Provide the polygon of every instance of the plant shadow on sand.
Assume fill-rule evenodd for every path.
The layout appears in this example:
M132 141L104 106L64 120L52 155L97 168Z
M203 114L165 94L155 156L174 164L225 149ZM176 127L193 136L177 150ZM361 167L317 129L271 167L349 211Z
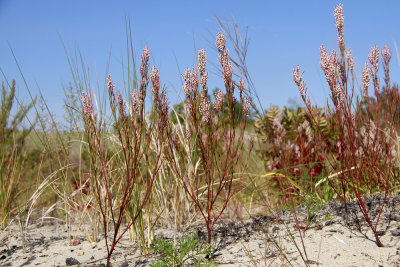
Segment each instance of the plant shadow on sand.
M400 252L398 248L400 244L400 193L389 198L382 213L382 218L377 230L386 247L382 248L377 247L370 229L362 217L357 202L348 202L349 213L345 213L343 203L330 202L316 212L311 223L307 219L307 207L303 205L296 208L300 229L303 235L308 257L307 265L334 266L400 266ZM217 223L213 232L214 262L222 266L302 266L306 265L300 254L300 239L293 212L283 210L270 215L257 216L244 220L232 220L224 219ZM64 225L57 222L42 221L31 225L24 244L20 233L16 231L17 225L12 225L1 233L0 260L0 266L29 266L34 265L63 266L78 264L82 266L102 266L105 262L104 254L105 249L104 238L92 243L86 240L83 233L78 234L76 240L71 243L70 233L77 229L65 229ZM112 259L112 266L147 266L161 256L150 251L147 255L141 256L139 246L124 238ZM177 231L156 227L154 231L155 237L172 241L195 231L200 242L205 242L207 238L207 230L203 223L199 223L181 231ZM378 214L382 196L374 195L366 200L369 211L372 215Z

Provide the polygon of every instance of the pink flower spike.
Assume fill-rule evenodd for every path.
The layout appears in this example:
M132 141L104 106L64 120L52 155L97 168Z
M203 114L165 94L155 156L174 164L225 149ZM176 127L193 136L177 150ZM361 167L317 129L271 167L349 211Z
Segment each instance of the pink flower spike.
M208 72L206 72L201 76L200 83L203 88L203 89L207 91L208 89L207 84L208 76Z
M343 31L344 23L343 6L343 4L340 4L336 6L334 10L335 22L335 24L336 28L340 31L338 32Z
M224 82L225 84L231 80L233 73L233 68L230 60L228 54L229 51L227 49L223 52L225 53L220 53L219 58L220 62L222 67L223 75Z
M140 72L142 77L146 77L148 72L148 63L150 56L150 52L148 47L146 45L143 50L143 52L141 58Z
M245 119L248 116L250 107L250 102L248 98L246 96L245 101L245 102L243 106L243 113Z
M138 93L136 89L134 89L131 94L131 96L132 116L138 114L139 110L139 106Z
M83 108L83 114L87 117L88 117L92 116L94 109L91 100L90 96L84 92L83 92L81 96L80 97L82 102Z
M154 65L151 70L150 76L150 80L151 80L153 86L152 90L153 94L157 99L158 96L158 92L160 87L160 83L159 72L158 70Z
M343 89L341 85L339 84L337 84L335 88L335 92L336 96L339 100L339 105L341 105L345 99L345 97Z
M198 51L198 69L201 75L204 75L205 71L207 58L206 54L205 49L202 49Z
M202 94L200 99L199 112L201 116L202 114L202 123L206 124L209 122L210 116L210 104L207 98L207 96L206 94Z
M184 83L182 86L183 89L185 93L186 97L186 98L190 98L191 86L191 73L190 69L187 68L185 71L185 74L182 74L182 79Z
M354 59L352 55L352 50L350 49L348 49L346 53L346 57L348 65L352 71L354 68Z
M382 56L385 62L389 63L391 59L391 52L389 48L390 47L385 46L387 45L385 43L381 51Z
M107 77L107 87L111 93L112 91L113 93L113 91L115 87L115 85L112 81L112 80L110 73Z
M365 64L365 66L362 70L362 83L365 93L367 92L370 82L371 76L370 78L371 67L369 65Z
M300 74L300 68L298 65L293 71L293 79L294 83L298 86L298 89L302 97L305 98L307 95L307 87L305 83L302 78L304 72Z
M213 103L213 107L215 110L219 110L222 106L224 101L224 95L222 91L220 90L219 89L215 96L215 102Z
M225 38L223 33L219 32L218 31L216 42L217 47L219 52L222 52L225 48L226 43Z
M376 71L377 71L379 67L378 63L379 65L379 50L376 45L370 49L370 54L369 52L368 58L371 64L375 70Z
M125 112L125 109L123 100L122 95L119 90L117 93L118 102L121 115L122 114L126 113Z
M245 87L245 81L241 78L240 78L238 87L240 92L244 92L243 91Z
M198 71L195 67L192 71L191 78L191 92L193 92L193 94L196 90L197 91L199 85L198 72Z

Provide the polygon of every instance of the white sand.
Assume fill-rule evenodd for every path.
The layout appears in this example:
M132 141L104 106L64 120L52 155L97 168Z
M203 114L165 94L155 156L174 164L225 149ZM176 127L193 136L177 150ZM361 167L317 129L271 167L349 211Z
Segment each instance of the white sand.
M400 266L400 217L397 208L387 207L382 217L382 221L377 230L383 230L381 240L386 247L382 248L377 247L370 229L364 223L358 224L345 222L341 216L331 216L329 221L321 219L322 215L306 231L302 230L308 259L311 266ZM222 221L216 225L214 243L217 248L215 262L222 266L306 266L298 250L305 256L292 214L282 213L277 220L270 220L276 217L259 217L242 221ZM104 239L92 243L86 240L85 236L81 231L77 237L78 243L72 247L69 232L65 230L64 224L47 222L43 223L38 222L29 226L26 237L24 252L22 235L17 225L11 225L4 231L0 233L0 266L65 266L67 258L71 257L80 262L82 266L97 266L101 263L105 263L106 251ZM114 253L112 259L113 266L146 266L154 260L157 255L153 254L141 256L137 244L130 242L126 235ZM181 237L182 233L161 229L155 229L155 236L172 238L174 234ZM201 229L201 234L205 233L201 225L193 226L190 231ZM288 230L293 234L295 243L288 233ZM389 216L390 212L395 213L393 218ZM299 223L304 226L305 222Z

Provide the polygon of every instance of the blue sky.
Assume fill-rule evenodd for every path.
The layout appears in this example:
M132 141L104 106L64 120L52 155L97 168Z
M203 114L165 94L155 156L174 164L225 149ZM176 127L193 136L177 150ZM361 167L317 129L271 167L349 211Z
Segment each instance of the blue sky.
M264 107L274 104L282 106L287 104L289 98L301 99L292 81L292 68L300 63L313 102L323 105L329 94L319 63L319 46L325 44L329 51L336 48L336 29L334 25L333 9L340 1L216 1L117 1L71 0L67 1L41 0L0 0L0 66L7 78L17 80L18 98L28 101L28 95L9 48L11 46L32 92L36 95L39 87L48 102L51 109L61 121L63 114L63 86L72 80L68 64L60 38L71 51L78 48L87 62L94 82L98 81L103 86L108 58L111 52L109 73L113 76L118 88L122 86L122 72L121 61L126 44L125 19L130 18L135 49L138 56L145 45L149 46L152 56L151 63L160 68L161 82L168 86L169 97L172 104L177 101L176 91L182 95L179 67L182 73L186 67L193 67L196 49L205 48L211 61L218 61L209 43L213 43L219 27L214 15L223 20L234 19L243 30L247 25L250 42L247 63L252 78ZM397 81L400 71L393 40L400 42L399 1L368 1L342 0L345 19L345 38L347 46L352 48L356 63L356 71L358 80L371 46L375 44L380 48L386 43L393 51L391 74L392 81ZM210 73L209 85L211 89L222 85L222 80ZM208 64L210 72L214 69Z

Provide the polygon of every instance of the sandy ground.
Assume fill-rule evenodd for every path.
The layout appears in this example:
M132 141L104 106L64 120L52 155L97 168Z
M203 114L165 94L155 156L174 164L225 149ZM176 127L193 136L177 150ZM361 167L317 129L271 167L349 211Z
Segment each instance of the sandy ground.
M296 208L307 256L305 255L299 233L292 213L282 211L269 216L260 216L240 221L234 221L224 220L217 223L213 237L215 248L215 262L221 266L306 266L305 260L310 266L400 266L400 194L390 198L383 212L378 229L381 240L385 247L381 248L377 247L370 230L362 216L356 203L348 203L349 214L344 212L344 204L330 203L316 213L308 224L306 219L307 209L303 206ZM46 221L33 223L29 227L24 241L17 225L12 225L0 233L0 266L69 266L78 263L82 266L102 266L105 262L106 251L104 239L99 235L100 242L89 242L83 233L78 234L76 242L71 244L71 231L66 230L64 224L57 222ZM113 254L112 261L112 266L148 266L158 255L150 254L141 257L139 248L125 236ZM157 228L154 232L156 237L171 238L178 237L185 233L165 229ZM382 202L381 196L376 196L368 200L368 206L371 215L376 215ZM199 224L188 229L186 233L196 231L200 239L204 239L207 234L203 225Z

